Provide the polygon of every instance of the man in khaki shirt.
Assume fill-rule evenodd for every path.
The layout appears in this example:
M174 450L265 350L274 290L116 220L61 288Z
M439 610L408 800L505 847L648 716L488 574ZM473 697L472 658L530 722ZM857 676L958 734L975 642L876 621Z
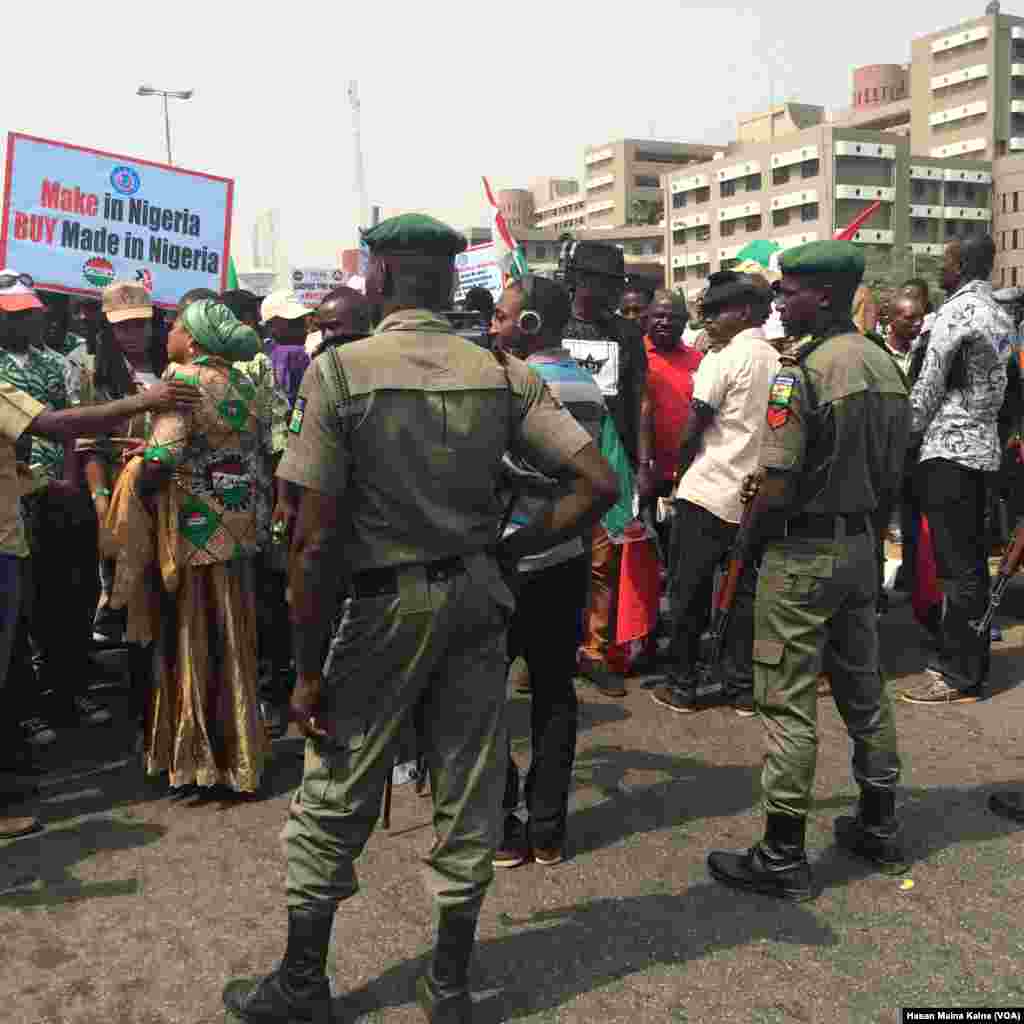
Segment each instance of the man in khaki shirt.
M18 459L19 450L32 434L61 441L115 430L121 422L140 412L190 406L199 396L195 388L178 382L161 382L144 393L110 403L59 411L51 411L27 394L0 379L0 753L8 758L19 746L18 723L10 713L10 703L4 695L7 671L21 603L23 567L29 553L20 511L20 497L34 487L34 481L24 461ZM2 781L5 763L0 763L0 841L38 831L39 825L32 816L6 816L5 808L18 801L18 791L6 791Z
M414 213L385 221L364 236L372 255L366 296L386 314L372 337L325 351L304 376L291 421L289 445L277 475L302 489L289 569L297 680L291 714L308 738L303 782L292 802L283 837L287 851L288 944L281 966L264 980L229 982L223 998L236 1019L247 1024L329 1019L330 992L324 968L337 905L357 892L354 864L374 829L401 725L414 717L430 775L436 841L426 859L427 879L439 911L437 943L429 972L417 983L417 997L429 1021L470 1021L468 973L480 906L493 873L492 859L501 833L507 751L505 630L515 603L501 576L523 558L587 530L617 498L617 480L587 433L552 396L536 373L514 357L498 357L455 334L440 314L451 296L454 256L465 248L465 239L432 218ZM498 543L502 512L495 495L506 449L567 472L573 481L566 495L545 508L533 522ZM350 585L344 618L322 666L322 652L341 577Z

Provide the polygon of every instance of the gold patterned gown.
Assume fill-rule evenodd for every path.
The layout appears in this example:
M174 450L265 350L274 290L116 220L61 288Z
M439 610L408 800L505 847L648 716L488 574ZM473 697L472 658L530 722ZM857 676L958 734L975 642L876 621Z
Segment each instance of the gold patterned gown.
M268 520L262 505L269 500L269 481L262 456L261 425L250 380L227 363L209 355L187 366L171 364L163 375L196 382L203 402L189 414L165 413L155 416L146 457L159 459L172 473L170 480L148 503L141 500L137 487L144 460L136 457L116 483L108 521L118 553L118 569L111 607L128 607L128 639L141 644L153 643L154 678L145 720L145 769L152 776L167 770L171 786L225 784L240 792L254 792L258 786L269 745L257 710L257 634L251 563L260 543L260 525Z

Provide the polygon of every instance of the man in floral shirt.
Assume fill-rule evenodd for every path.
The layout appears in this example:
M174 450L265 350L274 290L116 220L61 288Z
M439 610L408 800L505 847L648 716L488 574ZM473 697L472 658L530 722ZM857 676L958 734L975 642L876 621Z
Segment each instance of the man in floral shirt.
M984 517L987 498L986 474L999 470L1002 455L997 422L1006 389L1006 367L1015 330L1011 316L995 301L990 281L996 249L991 238L985 234L953 241L946 247L942 284L950 296L936 316L921 371L911 394L914 439L922 440L917 483L933 541L938 572L946 598L937 655L928 666L926 683L901 695L904 701L922 704L970 703L982 697L989 669L989 635L980 635L972 624L983 616L988 603L990 582Z

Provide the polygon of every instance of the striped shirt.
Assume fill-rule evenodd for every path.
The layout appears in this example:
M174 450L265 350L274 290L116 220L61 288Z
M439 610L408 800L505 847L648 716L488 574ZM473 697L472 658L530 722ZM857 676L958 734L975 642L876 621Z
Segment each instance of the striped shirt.
M557 347L536 352L526 360L527 364L539 374L556 400L560 401L596 443L599 439L606 408L601 391L593 376L581 367L565 348ZM583 538L574 538L546 551L521 559L519 566L520 571L534 571L551 567L565 562L584 553ZM550 498L521 495L516 498L507 532L513 532L530 522L549 502ZM544 467L527 467L547 473ZM554 498L566 493L566 489L560 489ZM563 477L561 473L548 475Z
M20 354L0 348L0 379L27 394L51 410L67 409L68 404L63 368L57 356L33 347ZM49 480L63 479L64 448L62 444L39 437L33 437L30 464L42 468Z

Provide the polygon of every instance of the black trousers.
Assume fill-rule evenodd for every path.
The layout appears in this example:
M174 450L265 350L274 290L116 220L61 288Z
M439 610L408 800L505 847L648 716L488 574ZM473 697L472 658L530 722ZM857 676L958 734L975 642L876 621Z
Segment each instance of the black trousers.
M285 705L289 703L294 682L291 672L292 648L292 634L286 597L287 577L275 558L276 551L260 552L254 564L254 575L257 591L258 656L261 663L269 663L269 675L261 675L258 685L258 698L272 704Z
M40 687L53 693L54 711L58 716L71 711L71 699L85 692L89 683L89 655L91 650L93 621L100 593L98 570L98 524L91 497L82 489L71 494L43 491L31 500L32 532L32 582L31 632L40 660Z
M932 666L942 672L953 685L972 686L985 682L989 673L990 639L988 635L980 636L971 628L970 621L980 619L987 607L990 590L988 562L988 536L985 529L987 490L986 474L947 460L936 459L923 462L917 471L923 513L927 516L932 537L938 574L947 600L939 634L939 650Z
M508 655L510 662L522 654L529 670L531 693L531 760L524 793L529 816L530 841L534 846L547 847L560 844L565 838L570 784L576 746L578 704L573 681L581 629L581 614L587 600L590 570L590 556L582 556L546 569L521 574L517 605L508 634ZM520 778L517 766L510 755L504 804L509 813L518 805Z
M724 521L702 507L685 500L675 502L669 580L672 608L672 654L675 673L683 682L694 675L700 653L700 637L710 623L715 571L729 551L738 531L738 526ZM747 565L738 585L726 638L725 675L733 692L751 691L753 686L754 597L756 592L756 572L752 559Z

